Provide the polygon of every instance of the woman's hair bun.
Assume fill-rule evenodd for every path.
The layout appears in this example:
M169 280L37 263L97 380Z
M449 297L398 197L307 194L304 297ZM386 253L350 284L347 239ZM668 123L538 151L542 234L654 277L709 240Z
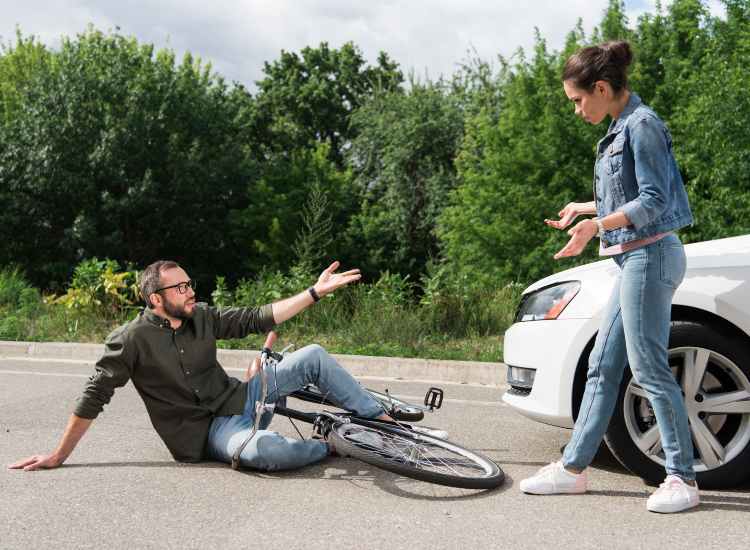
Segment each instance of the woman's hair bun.
M632 51L629 43L625 41L609 41L600 45L600 47L608 58L608 62L614 65L626 68L632 63L633 57Z

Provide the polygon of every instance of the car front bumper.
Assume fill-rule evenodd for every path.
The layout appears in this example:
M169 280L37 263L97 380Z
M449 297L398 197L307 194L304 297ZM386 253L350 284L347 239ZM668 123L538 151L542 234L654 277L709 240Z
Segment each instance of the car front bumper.
M503 401L525 416L537 421L561 427L572 428L573 424L572 399L575 375L582 353L595 334L598 327L598 321L590 319L562 319L546 321L535 321L516 323L506 331L504 341L504 363L509 366L536 370L530 390L511 387L503 396Z

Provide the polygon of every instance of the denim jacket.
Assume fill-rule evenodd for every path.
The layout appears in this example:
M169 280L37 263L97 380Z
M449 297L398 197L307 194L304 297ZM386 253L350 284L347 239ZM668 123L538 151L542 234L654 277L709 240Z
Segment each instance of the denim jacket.
M631 93L628 103L618 118L612 121L604 138L598 142L594 181L594 191L597 214L600 218L617 211L624 212L631 224L627 226L606 231L602 239L606 246L634 241L677 229L694 223L686 191L673 154L671 136L665 125L653 111L643 103L638 95Z

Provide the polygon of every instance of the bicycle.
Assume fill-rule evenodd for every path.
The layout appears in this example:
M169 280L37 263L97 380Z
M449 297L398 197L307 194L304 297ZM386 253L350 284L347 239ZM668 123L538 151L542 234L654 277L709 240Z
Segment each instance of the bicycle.
M301 433L294 424L294 420L313 424L313 433L332 442L337 454L359 459L367 463L407 477L432 483L467 489L492 489L502 484L505 476L501 468L489 458L450 441L416 431L402 420L408 418L421 420L426 410L432 411L442 405L443 391L437 388L430 388L425 397L425 407L416 406L394 398L387 393L369 391L381 404L385 413L395 420L390 421L358 417L350 412L334 412L330 411L304 412L279 404L266 404L268 384L266 372L273 372L287 350L277 353L271 350L277 334L270 332L261 351L259 375L262 379L262 397L256 404L255 423L248 436L232 456L232 469L239 469L241 452L252 439L257 431L262 413L269 411L288 417L301 437ZM308 401L336 406L315 388L308 387L290 395Z
M443 391L438 388L430 388L425 397L425 407L411 404L390 395L387 389L384 393L369 388L365 388L368 393L381 404L387 414L396 420L408 422L418 422L424 418L424 411L441 407ZM307 385L303 389L293 392L291 396L301 400L321 405L338 406L331 401L314 385Z

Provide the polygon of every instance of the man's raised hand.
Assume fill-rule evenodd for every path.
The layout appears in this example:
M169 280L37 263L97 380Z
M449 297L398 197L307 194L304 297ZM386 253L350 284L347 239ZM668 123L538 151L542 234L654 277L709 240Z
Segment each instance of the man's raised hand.
M323 296L331 293L338 289L361 279L361 274L359 269L354 269L339 273L335 273L336 269L340 266L340 262L334 261L329 267L322 272L317 282L313 287L319 296Z

